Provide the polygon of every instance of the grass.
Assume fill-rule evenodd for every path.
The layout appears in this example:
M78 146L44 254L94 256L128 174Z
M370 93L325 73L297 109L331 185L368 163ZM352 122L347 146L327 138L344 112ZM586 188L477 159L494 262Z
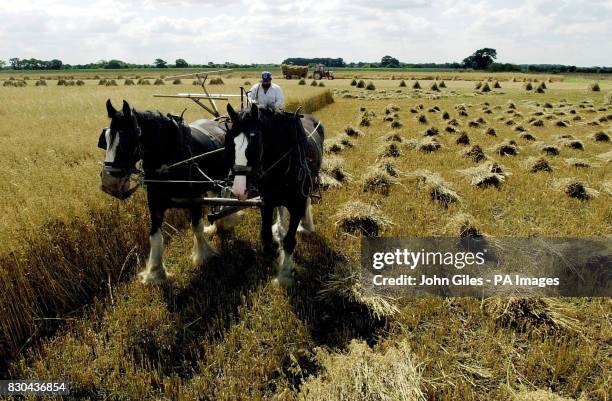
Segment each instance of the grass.
M20 291L5 291L0 299L3 318L0 322L0 356L15 353L33 333L45 333L51 325L40 319L62 316L80 307L95 294L108 293L108 282L114 283L130 276L137 261L146 256L148 218L143 194L128 202L114 201L99 191L99 162L103 154L96 146L99 131L108 124L104 109L105 98L113 98L114 102L126 97L134 107L157 109L179 113L184 105L174 102L159 101L151 97L152 89L137 87L100 87L90 82L85 87L73 89L55 86L44 88L11 88L23 90L11 94L11 100L3 102L0 111L6 123L0 129L4 175L0 182L3 195L0 199L0 209L5 217L0 223L0 288L20 288ZM333 100L329 93L319 90L306 91L293 95L289 88L287 105L296 108L303 104L303 111L312 111ZM185 221L181 212L169 215L165 231L184 228ZM189 120L205 117L196 107L185 112ZM51 89L42 96L36 90ZM166 88L165 93L173 93L176 89Z
M348 212L378 217L384 236L436 236L473 230L493 236L561 236L584 237L609 235L612 219L609 187L610 143L591 140L593 134L609 130L610 120L597 127L585 123L612 112L603 102L610 83L601 79L602 92L586 92L586 83L551 82L545 95L525 93L520 83L501 80L503 89L475 96L472 82L445 78L447 88L440 94L418 93L391 80L368 78L365 70L357 79L373 80L377 90L368 91L350 86L350 78L327 81L325 90L298 85L297 80L280 81L289 99L311 99L314 112L323 122L330 142L344 137L346 127L359 121L361 106L376 114L328 170L353 177L324 192L322 201L313 207L318 236L300 238L295 260L301 267L296 288L286 292L271 285L272 265L260 254L257 211L249 211L233 236L214 239L213 245L221 254L202 269L192 268L188 259L192 239L179 212L163 227L168 243L166 265L176 275L169 287L142 287L133 276L147 250L147 220L142 193L126 202L113 201L97 190L101 152L94 147L101 128L107 125L103 101L127 99L136 107L180 113L185 104L172 99L152 98L151 93L189 91L192 85L107 87L87 78L85 87L59 87L51 80L48 87L1 88L0 156L3 161L0 244L0 288L16 288L20 291L3 291L0 306L10 317L2 319L1 346L10 358L10 377L69 378L76 398L196 400L321 399L320 394L346 394L347 399L373 399L382 393L376 372L384 371L390 384L388 398L452 400L504 400L523 392L549 391L566 398L609 399L609 357L611 301L604 299L574 298L534 304L519 302L488 303L469 298L400 299L393 303L394 313L379 313L375 303L356 295L350 284L359 264L360 236L338 228ZM401 153L391 161L398 174L389 193L363 192L363 176L371 166L381 166L390 159L378 157L382 144L396 143ZM498 188L474 186L460 171L495 161L511 173ZM390 126L380 118L391 101L398 106L403 127L397 130L403 142L387 141ZM425 169L443 178L445 191L414 185L409 174ZM583 150L559 145L560 157L542 155L541 144L558 144L557 134L571 135L583 144ZM568 178L600 193L586 201L570 197L559 184ZM464 155L468 147L454 143L463 130L489 160L479 164ZM425 153L410 146L423 140L423 131L437 127L440 149ZM585 118L562 129L554 126L554 113L574 109ZM503 157L494 152L497 144L514 139L521 151L515 156ZM442 113L425 113L436 105L458 123L456 134L447 134ZM332 91L362 91L368 98L331 97ZM553 170L534 174L531 161L543 159ZM591 168L576 168L564 160L571 158L591 160ZM527 122L534 112L543 112L544 126L531 126ZM525 126L539 141L521 139L515 125ZM224 78L226 89L240 86L244 77ZM186 111L188 122L203 116L198 107ZM409 110L417 107L428 118L421 124ZM481 116L485 122L474 128L467 125ZM509 99L514 105L515 114L507 114ZM470 116L459 116L458 103ZM487 128L495 128L496 136L486 134ZM347 211L342 205L361 203ZM32 340L17 352L33 332Z

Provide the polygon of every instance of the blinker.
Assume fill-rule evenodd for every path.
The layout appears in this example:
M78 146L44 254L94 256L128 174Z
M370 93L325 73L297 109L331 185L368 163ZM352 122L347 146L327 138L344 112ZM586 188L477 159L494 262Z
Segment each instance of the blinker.
M105 150L107 150L106 135L106 130L109 128L104 128L101 133L99 139L98 144L98 148Z

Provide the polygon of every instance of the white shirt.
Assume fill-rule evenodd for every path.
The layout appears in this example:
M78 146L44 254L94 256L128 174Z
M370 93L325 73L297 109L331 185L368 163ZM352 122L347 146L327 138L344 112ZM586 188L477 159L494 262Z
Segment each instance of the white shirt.
M251 103L256 103L260 107L272 109L281 109L284 105L284 95L282 90L279 85L272 83L266 92L261 85L261 83L257 83L252 87L248 96Z

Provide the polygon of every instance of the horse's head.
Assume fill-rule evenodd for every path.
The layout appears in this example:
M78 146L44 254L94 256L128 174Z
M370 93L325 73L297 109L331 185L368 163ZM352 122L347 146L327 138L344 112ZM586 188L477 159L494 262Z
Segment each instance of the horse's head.
M141 159L140 150L140 129L137 120L128 103L124 99L122 110L118 111L114 108L109 98L106 103L108 116L111 120L109 127L103 129L98 142L98 147L107 151L101 174L101 189L105 192L120 199L125 199L131 195L137 187L131 187L130 176L138 171L135 164Z
M258 120L259 111L256 105L253 104L250 109L237 112L228 103L227 110L232 122L231 128L227 133L225 139L225 151L228 162L232 169L234 180L232 191L239 199L246 199L247 195L247 176L255 180L260 172L262 153L262 138Z

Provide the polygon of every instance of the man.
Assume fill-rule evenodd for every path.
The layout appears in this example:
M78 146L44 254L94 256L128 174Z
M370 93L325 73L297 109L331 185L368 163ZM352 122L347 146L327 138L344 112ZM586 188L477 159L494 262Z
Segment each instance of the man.
M279 110L283 108L284 104L284 95L282 90L279 85L272 83L272 76L270 72L264 71L261 76L261 82L254 85L253 86L248 94L250 103L255 103L259 107L267 108L273 110Z

